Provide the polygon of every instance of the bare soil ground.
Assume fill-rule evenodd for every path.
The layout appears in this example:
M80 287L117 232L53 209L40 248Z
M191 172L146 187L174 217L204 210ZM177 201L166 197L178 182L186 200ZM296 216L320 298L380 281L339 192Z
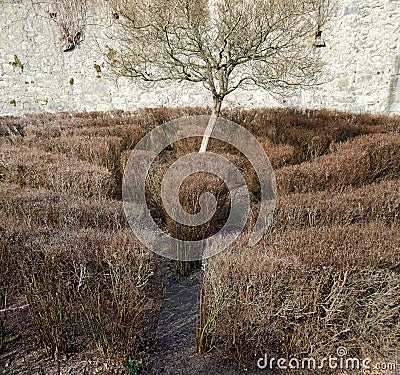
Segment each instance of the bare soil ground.
M250 372L244 369L240 369L238 365L230 364L216 352L204 355L198 355L195 351L195 344L194 335L198 305L201 271L195 271L190 276L182 277L177 277L171 273L168 277L166 287L167 291L164 306L160 318L158 326L158 344L144 363L142 373L148 375L162 374L169 375L231 375L250 374Z

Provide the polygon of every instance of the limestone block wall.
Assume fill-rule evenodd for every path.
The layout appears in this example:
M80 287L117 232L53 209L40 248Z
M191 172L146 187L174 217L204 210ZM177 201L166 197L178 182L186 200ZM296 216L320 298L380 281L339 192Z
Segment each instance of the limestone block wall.
M106 0L97 0L88 10L84 41L72 52L62 52L59 27L49 14L46 2L26 0L0 0L0 115L37 111L82 111L124 109L131 110L142 107L169 106L211 106L211 96L201 85L185 84L151 85L111 76L107 70L104 57L112 30L113 20ZM327 48L321 48L321 58L327 63L324 78L325 84L312 90L304 90L279 102L260 89L236 91L226 99L224 106L246 108L284 105L314 108L331 108L356 112L389 113L400 114L400 0L337 0L336 11L322 33ZM96 70L95 65L101 66L101 73Z

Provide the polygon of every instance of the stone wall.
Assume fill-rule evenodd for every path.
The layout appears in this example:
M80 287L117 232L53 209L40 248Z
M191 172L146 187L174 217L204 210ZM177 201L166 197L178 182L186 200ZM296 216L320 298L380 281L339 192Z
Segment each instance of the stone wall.
M116 79L108 74L104 58L108 37L112 31L113 20L105 0L99 0L88 12L85 40L72 52L62 52L59 27L49 15L45 2L23 0L0 0L0 115L36 111L52 111L67 110L82 111L124 109L130 110L142 107L167 106L211 106L211 96L201 85L169 84L165 86L133 82L122 78ZM238 106L243 108L285 105L314 108L332 108L357 112L364 111L375 113L400 113L400 0L338 0L336 13L328 23L322 35L327 47L321 49L323 59L327 62L325 79L327 83L313 90L304 90L280 103L259 89L235 92L227 98L224 105L228 107ZM96 71L95 64L101 67L101 72Z

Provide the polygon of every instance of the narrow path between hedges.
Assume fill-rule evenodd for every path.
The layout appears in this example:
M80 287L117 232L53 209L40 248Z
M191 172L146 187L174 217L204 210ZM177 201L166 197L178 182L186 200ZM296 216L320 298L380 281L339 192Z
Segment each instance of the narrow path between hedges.
M142 367L141 374L152 375L232 375L252 374L248 371L244 370L240 370L235 366L224 363L223 358L219 357L217 352L204 355L197 355L195 351L195 344L194 337L196 322L196 316L198 309L198 300L200 287L201 271L196 271L186 277L179 277L169 274L166 283L166 298L161 313L157 329L158 343L154 350L144 362Z

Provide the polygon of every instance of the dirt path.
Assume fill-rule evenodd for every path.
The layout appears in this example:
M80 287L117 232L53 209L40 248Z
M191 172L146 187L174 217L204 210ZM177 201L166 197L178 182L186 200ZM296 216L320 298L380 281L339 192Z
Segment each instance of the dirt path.
M218 357L218 353L214 353L203 356L195 353L194 333L195 329L201 273L199 270L189 276L179 278L169 275L166 284L167 293L157 329L158 337L158 344L154 350L145 361L141 373L147 375L232 375L252 374L248 371L238 369L238 366L229 365L224 363L222 359Z

